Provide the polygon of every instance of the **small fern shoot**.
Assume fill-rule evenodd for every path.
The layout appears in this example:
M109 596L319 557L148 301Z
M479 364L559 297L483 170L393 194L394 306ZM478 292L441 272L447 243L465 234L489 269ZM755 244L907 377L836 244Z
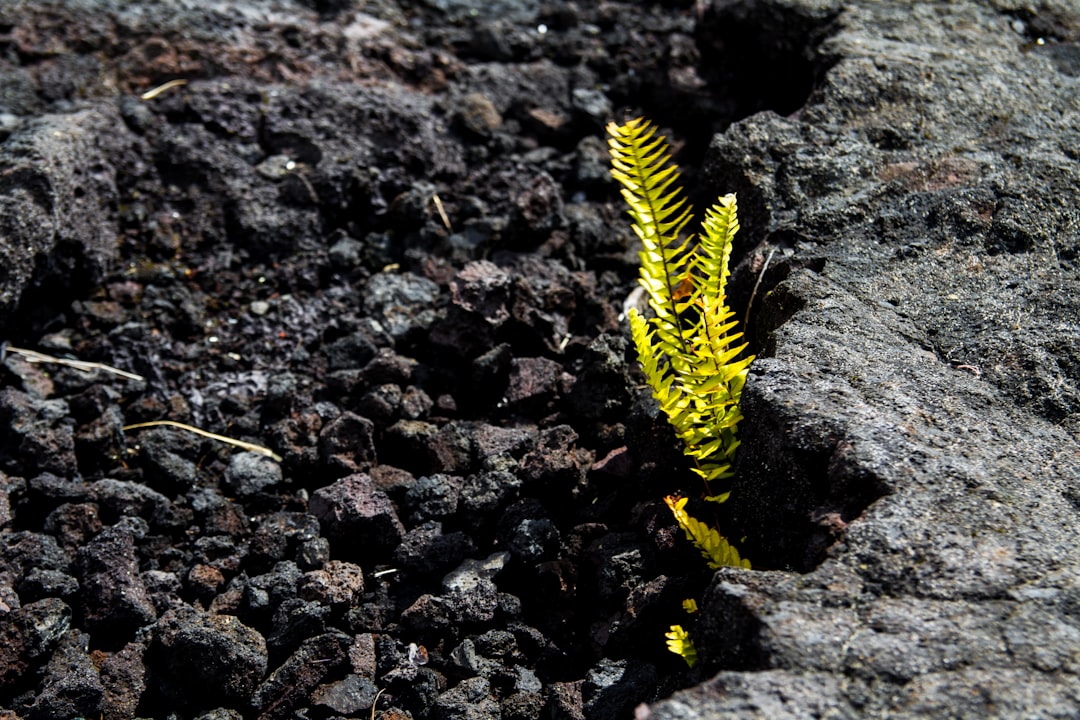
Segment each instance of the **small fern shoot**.
M697 244L682 233L691 220L691 209L677 182L679 175L666 142L655 126L641 118L619 125L611 123L608 128L613 177L622 185L622 194L629 207L633 229L642 242L640 278L654 316L647 318L631 308L629 320L635 347L652 392L681 440L695 472L704 479L711 499L722 503L727 494L714 494L709 483L731 477L731 460L738 443L734 432L741 417L738 404L752 356L738 358L745 348L732 310L725 303L732 239L739 228L735 195L722 196L706 213Z
M691 219L691 209L678 183L679 174L664 138L652 124L641 118L619 125L612 123L607 127L613 174L629 207L633 230L642 242L640 280L653 315L646 317L633 308L627 313L637 354L652 393L682 442L695 471L705 483L707 500L725 502L729 493L715 493L710 483L731 477L731 459L738 445L735 433L740 419L739 402L752 356L740 358L746 346L725 296L733 237L739 229L735 195L723 196L706 212L697 241L684 232ZM711 570L727 566L750 568L750 563L714 528L690 516L685 507L688 499L668 495L664 500L689 540L699 549ZM674 624L666 635L668 649L684 658L690 668L697 662L697 652L689 632ZM689 612L697 609L691 599L683 604Z

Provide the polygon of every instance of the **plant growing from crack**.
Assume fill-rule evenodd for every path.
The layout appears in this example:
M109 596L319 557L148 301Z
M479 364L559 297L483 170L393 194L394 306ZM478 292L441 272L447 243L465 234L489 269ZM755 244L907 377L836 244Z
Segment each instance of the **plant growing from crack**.
M607 126L613 175L629 208L633 229L643 244L639 281L652 312L649 318L632 308L627 314L639 361L653 395L680 439L696 473L704 483L706 500L722 504L730 493L716 493L712 484L732 476L731 462L738 443L734 431L742 418L738 404L752 356L739 357L746 347L732 310L725 303L732 239L739 228L735 195L723 195L706 212L700 231L696 236L684 234L693 213L678 181L679 175L666 141L653 124L640 117L621 125L612 123ZM717 529L692 517L685 508L688 499L670 495L664 499L686 536L700 551L711 569L729 566L750 568L749 564ZM669 648L693 666L697 653L687 631L675 624L667 635Z

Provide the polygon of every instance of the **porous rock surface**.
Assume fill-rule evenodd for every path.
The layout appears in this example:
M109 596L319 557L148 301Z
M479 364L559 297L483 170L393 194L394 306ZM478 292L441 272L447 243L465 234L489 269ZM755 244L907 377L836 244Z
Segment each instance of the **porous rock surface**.
M0 412L0 716L35 718L538 718L1075 717L1080 714L1080 270L1080 10L1055 0L917 3L877 0L550 3L467 0L263 0L206 4L62 0L0 6L0 341L137 371L141 381L4 357ZM757 569L707 573L659 500L667 492L697 493L666 425L642 388L619 312L637 274L636 248L608 172L602 125L643 112L670 132L696 203L735 190L742 220L729 292L757 356L746 387L734 486L720 521ZM169 418L271 448L280 460L163 427L125 430L127 424ZM663 631L679 621L692 630L701 659L693 671L663 647ZM698 616L682 613L685 597L700 599ZM177 77L188 83L139 95Z
M732 510L755 545L807 574L718 572L704 601L701 646L722 673L653 707L651 719L725 717L1075 717L1080 711L1080 293L1080 164L1080 15L1068 4L871 2L836 5L829 37L818 50L831 66L811 100L794 117L762 112L735 124L711 143L705 171L717 185L741 192L745 228L760 241L754 257L776 251L753 327L764 346L743 395L744 429ZM784 3L786 12L820 13L826 3ZM824 553L833 535L843 539Z

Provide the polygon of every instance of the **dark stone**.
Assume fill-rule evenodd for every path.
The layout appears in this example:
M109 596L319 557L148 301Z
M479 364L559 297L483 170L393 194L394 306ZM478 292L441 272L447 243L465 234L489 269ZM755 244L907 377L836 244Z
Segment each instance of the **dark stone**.
M325 679L347 663L351 638L343 633L335 631L310 637L282 665L275 669L255 693L253 698L255 705L261 709L261 716L269 720L291 717L293 709L306 700L310 695Z
M165 695L182 704L206 707L218 702L247 702L267 671L267 653L265 640L258 632L242 624L233 616L211 614L185 606L166 612L155 625L149 667Z
M190 509L183 509L193 514L207 535L214 536L236 537L245 532L248 524L248 519L241 505L224 496L218 488L203 488L197 487L186 493Z
M320 460L333 470L342 473L354 473L370 469L376 462L376 451L374 443L375 426L371 420L346 411L325 425L319 435L318 446Z
M66 573L56 570L34 568L29 571L25 577L18 585L17 589L21 600L27 603L49 597L56 597L69 599L79 591L80 585L77 579Z
M363 368L361 374L361 381L367 385L376 385L390 383L402 386L406 385L410 382L417 364L415 360L399 355L389 348L380 348L367 364Z
M520 691L514 693L503 700L500 707L501 716L503 720L539 720L544 710L544 703L541 695L537 692L525 691Z
M0 443L0 464L6 470L10 470L27 477L42 472L54 473L62 477L71 477L77 473L73 425L70 418L67 403L61 400L42 400L34 398L11 387L0 388L0 422L9 429Z
M109 709L109 717L135 717L137 708L147 687L144 659L146 647L144 642L131 642L119 651L105 658L100 667L100 677L104 692L103 705Z
M650 707L653 720L683 720L746 714L746 708L782 707L790 714L839 717L1045 715L1076 713L1080 700L1059 662L1078 635L1068 587L1075 584L1075 504L1067 498L1080 473L1075 458L1078 403L1075 335L1061 319L1078 315L1074 240L1062 241L1058 228L1078 223L1074 124L1062 132L1056 108L1068 104L1075 78L1063 72L1041 31L1050 16L1075 39L1076 12L1018 15L976 3L958 3L926 16L897 1L844 5L840 32L829 30L839 3L714 2L708 25L723 34L767 27L743 40L781 48L776 38L830 37L813 95L792 117L786 111L757 113L713 137L703 172L711 187L739 193L746 272L729 286L729 298L748 298L767 254L777 251L751 309L750 338L760 353L743 392L739 450L729 503L732 535L755 566L797 570L764 574L725 569L712 579L694 630L701 663L713 679ZM928 76L920 69L929 47L940 60ZM988 136L984 128L1012 117L1006 134ZM823 59L811 42L787 45ZM955 21L966 24L962 35L942 30ZM886 101L889 87L913 90ZM1020 324L1007 319L1024 307ZM1030 642L1036 624L1039 650Z
M603 602L622 604L633 589L642 585L646 579L653 575L653 557L647 544L636 541L636 536L623 536L609 534L593 542L587 549L585 555L594 567L598 595Z
M540 483L546 486L562 487L570 490L583 477L582 458L576 453L577 432L567 425L558 425L541 431L535 448L522 459L522 475L528 487L528 483Z
M475 544L470 536L460 531L444 534L440 523L433 521L427 521L408 532L394 553L393 559L395 564L417 573L428 575L444 572L458 565L470 554L475 551Z
M380 490L376 489L370 477L365 474L354 474L312 493L309 511L318 518L325 533L332 540L337 540L354 549L348 553L351 558L358 558L367 562L389 555L403 539L405 532L388 497Z
M151 428L140 432L138 438L141 451L140 456L147 480L165 492L173 492L190 488L195 484L197 473L196 465L192 458L196 451L195 443L188 434L176 429L164 428Z
M302 575L296 564L290 561L283 561L275 564L270 572L252 577L244 588L244 597L247 607L252 611L258 614L268 613L285 601L296 598L296 587Z
M168 498L160 493L140 483L129 481L106 478L95 482L90 487L90 495L101 510L103 523L114 523L127 516L141 517L149 521L152 526L163 529L176 529L182 522L182 518L177 516Z
M357 401L357 410L365 417L369 418L378 426L384 427L393 423L397 418L402 401L403 391L397 384L380 384L367 391Z
M546 704L552 716L561 720L585 720L582 697L582 680L570 682L555 682L548 685Z
M565 372L561 364L553 360L542 357L515 358L511 361L509 381L504 397L505 407L510 411L523 414L543 416L552 412L556 403L569 389L573 383L573 376Z
M557 183L547 173L540 173L534 177L531 183L521 191L515 199L515 226L525 242L546 238L552 232L565 224L561 192Z
M442 474L421 477L406 491L404 505L409 514L409 522L414 525L451 516L456 514L462 481L460 477Z
M18 582L27 576L31 570L53 570L72 574L72 561L69 555L60 547L52 536L24 531L17 531L0 534L0 566L13 581Z
M51 534L61 539L67 549L71 550L83 545L100 532L103 526L99 511L99 506L94 503L64 503L49 513L45 520L44 529Z
M326 629L326 622L330 615L330 608L324 604L295 597L290 597L281 601L274 611L267 640L267 645L271 653L271 659L278 659L299 646L304 640L323 633Z
M311 696L311 701L314 705L324 707L343 716L357 715L372 707L379 690L371 679L354 674L348 674L341 680L317 687Z
M234 453L230 458L228 467L225 473L224 482L230 491L241 497L252 495L273 488L282 482L282 471L279 463L260 453L248 452Z
M510 300L511 278L507 272L490 261L477 261L468 264L459 272L450 286L452 302L457 306L468 312L478 315L487 323L493 327L500 327L510 316L508 306Z
M442 471L446 471L433 450L434 439L440 430L437 426L427 421L402 419L395 423L385 431L383 444L380 448L382 462L419 474Z
M268 568L275 562L293 558L304 570L313 569L312 562L317 563L320 552L315 543L320 540L326 540L319 537L320 529L318 519L313 515L306 513L284 511L271 514L265 518L255 530L248 544L248 560L254 568L260 571ZM290 557L290 554L296 555L305 553L306 564L301 564L298 558ZM310 556L311 550L315 552L314 556Z
M498 702L494 696L489 681L481 677L474 677L464 680L451 689L439 695L436 699L434 709L438 716L450 720L501 720L501 712Z
M74 631L65 634L59 646L54 652L47 665L41 687L27 715L28 720L51 720L58 718L92 717L101 714L105 693L98 671L89 653L89 637L84 633Z
M628 364L626 360L628 345L625 336L606 333L591 342L582 358L576 380L568 395L569 404L576 416L595 421L610 421L624 418L630 407L631 397L629 390L634 384L628 376Z
M499 523L499 537L502 543L517 560L530 565L545 560L551 559L558 553L560 544L560 533L542 505L534 499L526 498L511 505L503 515Z
M143 583L135 550L135 542L141 531L124 524L118 524L102 531L78 552L78 576L81 588L80 597L84 619L88 628L103 640L107 637L111 643L128 639L136 630L153 622L158 617Z
M74 112L44 115L30 119L0 145L0 165L4 177L0 190L0 265L6 269L0 287L0 317L7 318L25 289L33 284L30 295L42 302L58 287L69 287L75 279L83 288L101 277L104 268L115 256L118 229L114 210L118 201L117 163L134 141L116 111L106 101ZM65 249L69 256L61 260L53 250L57 245Z
M605 658L589 671L582 686L583 707L588 717L600 720L613 720L630 716L641 698L647 696L649 689L655 685L657 678L656 668L648 663L639 661L611 660Z
M478 523L491 523L495 521L495 512L516 499L522 483L514 473L504 470L497 470L477 473L464 478L459 504L461 511Z
M436 284L425 278L411 274L378 273L372 276L361 291L365 310L381 324L384 330L397 340L403 338L410 333L421 332L431 326L438 317L436 300L439 290Z

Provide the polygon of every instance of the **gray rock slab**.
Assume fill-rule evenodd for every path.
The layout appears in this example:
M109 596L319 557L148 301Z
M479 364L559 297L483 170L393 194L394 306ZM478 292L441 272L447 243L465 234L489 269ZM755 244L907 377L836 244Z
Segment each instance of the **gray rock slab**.
M744 391L742 438L731 508L751 559L771 572L725 570L714 576L696 630L706 681L652 706L649 718L1060 718L1080 716L1080 165L1080 9L1069 3L958 2L948 3L772 1L712 4L716 16L829 18L818 52L824 74L804 108L789 117L759 112L713 138L705 173L718 192L739 192L747 273L776 251L754 305L750 332L764 345Z
M96 279L116 254L118 230L116 219L118 199L116 184L118 166L135 141L113 106L103 103L67 114L51 114L24 121L0 146L0 319L12 311L28 284L45 276L79 273L79 282ZM52 253L58 245L68 250L63 260Z

